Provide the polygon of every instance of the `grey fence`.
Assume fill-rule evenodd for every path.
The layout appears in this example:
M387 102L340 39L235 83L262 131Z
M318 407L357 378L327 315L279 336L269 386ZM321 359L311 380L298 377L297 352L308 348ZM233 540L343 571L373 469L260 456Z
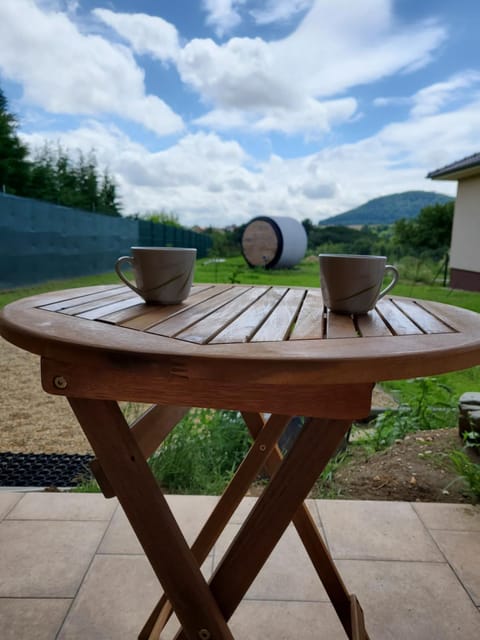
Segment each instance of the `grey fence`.
M128 255L131 246L180 246L197 248L197 257L205 257L211 245L211 239L207 236L188 230L151 222L92 213L35 200L0 194L0 290L52 280L102 273L112 271L116 258L121 255Z

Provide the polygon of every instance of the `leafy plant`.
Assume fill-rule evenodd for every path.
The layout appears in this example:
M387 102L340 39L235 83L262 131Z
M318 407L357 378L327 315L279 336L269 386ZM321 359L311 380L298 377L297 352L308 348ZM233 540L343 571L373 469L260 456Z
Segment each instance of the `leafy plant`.
M463 436L464 442L466 448L470 448L476 451L476 452L480 453L480 432L474 430L470 430L472 431L464 432Z
M335 483L335 475L340 467L345 463L350 456L348 450L339 453L329 461L317 480L311 494L313 498L322 499L330 498L331 499L338 497L341 493L341 491Z
M250 445L251 440L242 418L237 412L226 411L194 410L180 422L149 461L155 476L164 489L169 492L196 494L220 494L245 455Z
M251 439L240 413L232 411L218 411L197 409L189 412L167 437L157 452L150 457L148 462L156 479L167 493L216 495L221 493L243 459L250 446ZM86 475L81 484L72 490L76 492L98 492L99 488L95 480L90 476ZM126 405L122 409L132 417L136 417L139 409L136 405Z
M457 414L457 407L449 387L434 378L416 378L407 381L402 388L402 403L398 409L389 409L379 415L372 424L372 428L359 438L358 442L364 445L368 450L379 451L392 445L396 440L403 439L408 432L452 427L455 423Z
M370 451L376 452L384 449L390 446L398 439L403 439L408 432L413 430L412 425L412 412L411 408L405 406L398 409L389 409L379 415L372 424L372 428L363 433L357 440L358 444L362 444Z
M480 500L480 464L473 462L465 452L466 451L457 450L450 452L449 457L455 470L459 476L459 480L462 480L466 486L466 493L476 500Z

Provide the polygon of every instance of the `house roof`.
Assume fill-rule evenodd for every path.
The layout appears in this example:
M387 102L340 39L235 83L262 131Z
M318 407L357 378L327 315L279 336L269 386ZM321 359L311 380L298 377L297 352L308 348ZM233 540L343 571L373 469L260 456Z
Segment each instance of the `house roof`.
M472 155L459 160L427 174L427 178L446 180L456 180L470 177L474 175L480 174L480 153L476 153Z

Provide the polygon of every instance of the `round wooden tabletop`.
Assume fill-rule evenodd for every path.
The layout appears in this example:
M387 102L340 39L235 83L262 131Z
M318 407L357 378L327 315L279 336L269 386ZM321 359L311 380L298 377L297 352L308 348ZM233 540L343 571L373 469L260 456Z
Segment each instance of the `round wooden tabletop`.
M429 375L471 367L480 363L480 315L467 310L435 302L396 297L382 298L375 310L361 316L352 317L329 313L323 306L320 289L221 284L197 284L184 304L166 306L147 305L131 290L122 286L91 287L54 292L23 299L5 306L0 317L0 332L10 342L44 357L70 362L101 362L106 359L131 363L136 359L175 359L177 369L187 366L190 374L197 368L205 378L249 379L270 382L355 383Z

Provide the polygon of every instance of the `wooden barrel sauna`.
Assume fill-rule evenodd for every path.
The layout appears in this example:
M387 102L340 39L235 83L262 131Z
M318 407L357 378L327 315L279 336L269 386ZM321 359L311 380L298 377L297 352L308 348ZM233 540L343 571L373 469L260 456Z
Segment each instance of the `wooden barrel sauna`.
M277 216L273 217L258 216L248 223L243 233L241 243L242 254L250 267L264 266L266 268L288 268L292 267L302 260L305 255L307 244L307 235L302 224L293 218Z

